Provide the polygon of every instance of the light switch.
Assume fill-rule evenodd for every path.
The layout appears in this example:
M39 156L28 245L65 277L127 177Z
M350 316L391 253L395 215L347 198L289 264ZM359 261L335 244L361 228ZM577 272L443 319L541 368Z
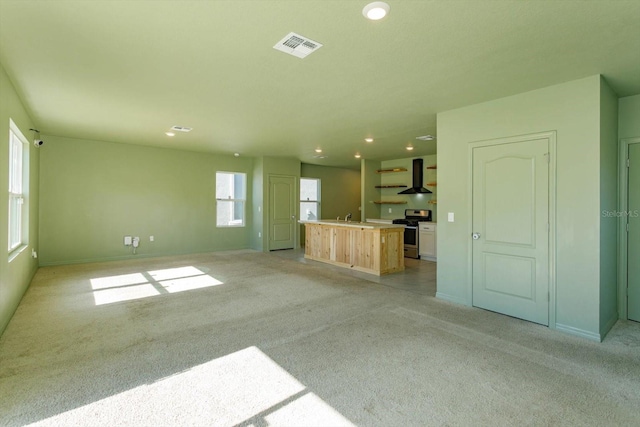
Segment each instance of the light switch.
M454 222L454 212L448 212L448 222Z
M124 236L124 245L127 246L131 246L132 244L132 236Z

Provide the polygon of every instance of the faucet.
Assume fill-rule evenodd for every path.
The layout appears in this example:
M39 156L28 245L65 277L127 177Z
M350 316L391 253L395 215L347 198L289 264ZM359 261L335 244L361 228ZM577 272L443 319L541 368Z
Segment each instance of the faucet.
M350 220L352 216L351 212L350 214L349 212L345 217L345 222L351 221Z

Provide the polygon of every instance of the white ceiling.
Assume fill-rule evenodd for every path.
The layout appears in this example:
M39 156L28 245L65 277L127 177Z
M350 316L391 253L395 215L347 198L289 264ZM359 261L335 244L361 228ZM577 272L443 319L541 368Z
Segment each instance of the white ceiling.
M356 152L369 159L388 159L435 153L435 143L415 140L419 135L436 134L436 113L601 73L619 97L640 94L640 0L612 0L600 1L388 0L392 10L381 22L367 21L361 12L367 0L279 0L141 1L0 0L0 60L42 134L214 152L298 157L303 162L357 168ZM314 53L303 60L272 49L273 45L292 31L324 44ZM163 133L173 125L193 127L194 131L169 138ZM313 158L317 147L322 148L325 159ZM405 149L409 143L416 147L410 155ZM376 139L372 144L363 142L368 135Z

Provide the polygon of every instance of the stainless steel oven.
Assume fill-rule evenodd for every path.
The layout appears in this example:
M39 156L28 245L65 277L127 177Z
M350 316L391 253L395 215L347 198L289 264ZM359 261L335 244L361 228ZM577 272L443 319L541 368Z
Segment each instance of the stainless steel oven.
M424 221L431 221L431 210L427 210L405 209L405 218L399 219L395 219L391 222L394 224L401 224L405 225L404 236L404 257L419 259L419 236L418 223Z
M419 245L418 232L418 226L405 225L404 236L404 256L411 258L419 258L419 250L418 243Z

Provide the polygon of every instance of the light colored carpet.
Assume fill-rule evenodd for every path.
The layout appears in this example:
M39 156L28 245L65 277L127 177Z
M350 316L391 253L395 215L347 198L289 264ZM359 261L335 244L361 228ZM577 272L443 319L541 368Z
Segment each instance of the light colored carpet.
M0 424L10 426L30 424L54 426L195 426L350 425L375 426L476 425L640 425L640 324L619 321L603 343L595 343L512 318L373 283L317 265L307 265L272 255L245 250L188 256L41 268L0 341Z

